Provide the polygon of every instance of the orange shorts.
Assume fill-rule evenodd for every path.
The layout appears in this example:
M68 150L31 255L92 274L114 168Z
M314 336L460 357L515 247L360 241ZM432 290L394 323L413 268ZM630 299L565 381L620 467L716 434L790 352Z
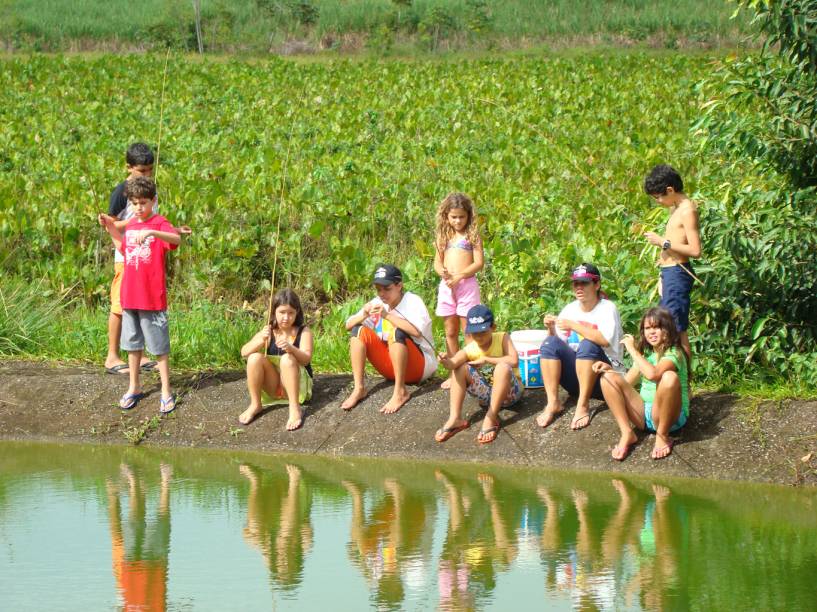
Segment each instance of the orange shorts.
M111 311L114 314L121 315L123 311L121 305L120 295L121 293L121 286L124 269L124 262L118 262L114 264L115 271L115 275L112 282L110 291Z
M370 328L361 326L358 333L357 338L363 342L366 347L366 354L369 361L382 376L388 380L395 380L394 371L389 352L389 344L383 340ZM421 381L425 365L425 359L421 350L413 341L409 340L405 342L408 350L408 360L405 379L407 383L417 383Z

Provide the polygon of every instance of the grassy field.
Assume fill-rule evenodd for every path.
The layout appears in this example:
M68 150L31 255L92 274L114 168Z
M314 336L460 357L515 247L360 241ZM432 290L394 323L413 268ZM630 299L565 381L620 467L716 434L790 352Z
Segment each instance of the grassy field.
M733 45L739 42L749 27L745 19L729 20L736 5L725 0L564 0L346 0L201 0L203 44L206 50L218 52L285 53L329 50L409 53L458 49L522 48L539 45L625 45L638 44L670 48ZM188 0L143 0L134 3L123 0L0 0L0 37L10 49L61 50L144 48L169 45L177 49L197 49L193 4Z

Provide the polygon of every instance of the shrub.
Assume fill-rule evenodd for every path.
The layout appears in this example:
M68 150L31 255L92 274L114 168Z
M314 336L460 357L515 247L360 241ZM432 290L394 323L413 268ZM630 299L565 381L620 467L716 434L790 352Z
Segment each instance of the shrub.
M769 3L745 0L740 3L755 12L754 21L768 38L759 56L722 60L712 77L702 82L699 88L706 99L703 116L694 129L718 187L709 195L704 223L707 249L711 251L712 273L708 274L703 298L708 326L716 336L707 343L721 343L745 363L758 362L780 375L817 380L817 359L791 360L792 353L817 354L817 268L814 264L817 248L817 136L817 37L813 25L817 20L817 3L813 0L786 0Z

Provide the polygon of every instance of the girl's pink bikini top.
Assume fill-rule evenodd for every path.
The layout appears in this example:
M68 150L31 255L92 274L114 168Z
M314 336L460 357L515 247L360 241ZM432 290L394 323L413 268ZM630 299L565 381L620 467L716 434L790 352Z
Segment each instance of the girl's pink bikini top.
M446 250L451 249L461 249L467 251L473 251L473 246L467 238L464 237L460 239L455 241L450 241L447 243Z

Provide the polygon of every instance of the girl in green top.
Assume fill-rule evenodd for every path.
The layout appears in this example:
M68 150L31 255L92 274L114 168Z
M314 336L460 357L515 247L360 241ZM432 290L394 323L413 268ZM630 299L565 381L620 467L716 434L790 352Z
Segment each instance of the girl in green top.
M601 386L605 401L615 418L620 430L620 440L612 450L612 458L622 462L630 453L638 439L632 427L656 432L655 444L650 456L654 459L663 459L671 454L674 442L668 435L685 424L689 414L688 383L688 364L675 323L669 311L656 306L645 313L640 322L640 337L637 348L633 336L625 335L621 342L632 357L634 364L624 377L613 371L608 363L598 361L593 364L593 370L601 375ZM640 394L633 387L641 379Z

